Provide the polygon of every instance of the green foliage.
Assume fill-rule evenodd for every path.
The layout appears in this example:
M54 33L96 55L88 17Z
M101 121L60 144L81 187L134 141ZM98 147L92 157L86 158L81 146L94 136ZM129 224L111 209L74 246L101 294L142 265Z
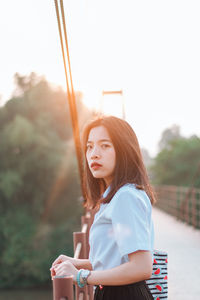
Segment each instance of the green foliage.
M151 171L153 174L154 184L162 184L184 186L189 186L200 187L200 139L196 136L191 136L190 138L186 138L180 137L176 139L171 140L168 144L166 148L161 151L155 158L153 166L151 167Z
M8 200L11 200L12 196L13 198L17 191L17 190L21 188L23 184L22 180L18 173L14 171L10 170L7 170L3 175L1 172L0 177L0 189L3 197Z
M5 214L1 218L0 224L1 230L1 243L2 247L1 256L1 261L0 265L2 270L1 275L1 287L6 287L11 286L18 283L20 276L24 276L24 274L27 270L25 266L28 258L30 254L31 240L33 236L34 232L34 223L24 210L20 209L21 210L13 211L12 209Z
M0 287L24 287L50 283L49 268L55 257L61 253L72 255L72 233L80 228L80 217L82 213L82 205L78 200L81 194L76 157L73 142L70 117L66 101L66 94L60 89L52 89L44 79L38 80L33 74L26 78L17 74L18 84L17 93L0 110L0 209L1 214L0 225L0 266L1 270L0 281ZM77 93L78 112L82 120L86 120L90 113L85 109L80 100L81 95Z
M48 224L37 224L32 216L28 215L26 209L21 208L14 211L11 211L1 218L0 224L1 228L1 245L5 245L1 249L2 256L0 265L2 270L1 275L1 287L21 287L34 286L44 284L49 281L49 268L52 262L59 254L67 252L68 255L73 255L72 248L73 243L72 238L73 227L74 223L67 221L62 224L55 226Z
M168 128L163 131L162 136L159 142L159 147L160 151L164 149L168 148L168 145L170 148L170 142L177 139L181 137L180 132L180 127L176 125L174 125L170 128Z

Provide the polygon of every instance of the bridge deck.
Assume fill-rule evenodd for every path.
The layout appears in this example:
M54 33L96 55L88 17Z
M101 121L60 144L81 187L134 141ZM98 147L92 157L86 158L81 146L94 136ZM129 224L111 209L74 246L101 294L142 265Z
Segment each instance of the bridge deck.
M168 290L168 300L200 300L200 231L180 221L176 220L176 218L167 214L159 209L154 207L153 210L153 215L155 230L155 249L163 250L168 252Z

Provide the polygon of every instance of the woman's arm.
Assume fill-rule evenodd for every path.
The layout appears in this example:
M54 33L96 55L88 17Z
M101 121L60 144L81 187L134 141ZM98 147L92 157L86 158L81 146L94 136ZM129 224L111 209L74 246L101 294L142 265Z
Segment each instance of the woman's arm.
M78 269L84 269L93 270L92 267L92 265L90 261L88 260L90 259L76 259L76 263L73 265Z
M93 285L124 285L140 281L149 279L152 274L152 259L150 251L137 251L128 255L129 257L129 262L123 264L114 268L106 270L100 271L92 271L87 280L88 284Z

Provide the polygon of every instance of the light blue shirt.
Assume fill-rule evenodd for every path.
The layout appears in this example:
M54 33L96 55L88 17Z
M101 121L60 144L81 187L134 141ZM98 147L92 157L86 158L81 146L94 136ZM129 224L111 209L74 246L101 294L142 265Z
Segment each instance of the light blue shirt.
M89 240L90 247L89 258L90 261L94 270L103 270L115 267L129 261L128 254L140 250L147 250L151 251L152 257L152 263L153 261L154 239L154 227L152 217L152 206L150 200L145 191L139 190L136 188L134 184L126 184L118 190L109 203L101 204L99 211L95 214L94 221L90 229ZM104 198L109 193L109 186L104 193Z

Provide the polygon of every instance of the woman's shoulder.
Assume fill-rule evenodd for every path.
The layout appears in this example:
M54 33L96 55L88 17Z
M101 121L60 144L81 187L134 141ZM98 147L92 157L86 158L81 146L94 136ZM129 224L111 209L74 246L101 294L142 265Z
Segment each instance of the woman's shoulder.
M135 202L134 200L140 200L140 202L148 206L151 205L151 202L147 194L144 190L138 189L135 184L131 183L127 183L118 189L113 198L113 203L116 201L122 201L127 199L128 201Z
M145 191L137 189L136 184L132 183L127 183L125 184L119 188L115 195L116 196L120 196L122 194L129 194L138 195L144 192L145 192Z

